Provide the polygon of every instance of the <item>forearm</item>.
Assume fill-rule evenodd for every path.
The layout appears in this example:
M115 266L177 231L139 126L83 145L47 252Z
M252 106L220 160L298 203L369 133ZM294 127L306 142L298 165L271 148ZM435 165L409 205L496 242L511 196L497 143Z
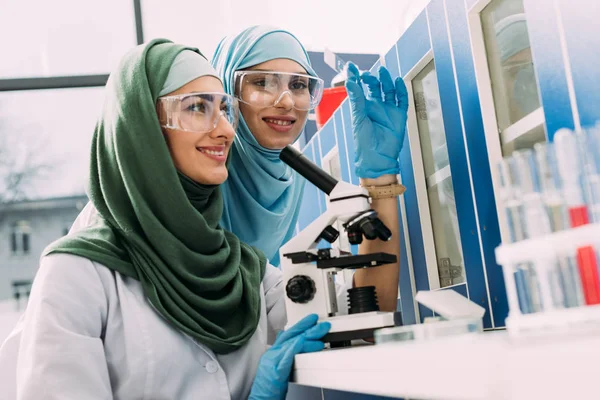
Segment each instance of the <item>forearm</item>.
M359 247L359 254L364 254L382 252L396 255L398 262L392 264L388 264L373 268L357 269L354 276L354 283L356 287L367 286L375 286L381 311L396 311L399 277L400 244L399 225L399 221L397 197L376 199L372 200L372 208L377 212L380 219L392 232L392 237L389 241L373 240L364 240ZM362 186L378 185L387 185L398 182L395 175L385 175L375 179L361 179Z

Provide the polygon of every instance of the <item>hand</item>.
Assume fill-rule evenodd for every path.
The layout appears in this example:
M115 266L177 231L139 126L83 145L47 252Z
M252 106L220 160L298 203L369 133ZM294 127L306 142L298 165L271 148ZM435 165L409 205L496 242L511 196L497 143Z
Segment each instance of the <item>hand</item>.
M355 147L355 164L357 176L361 178L376 178L388 174L396 175L400 172L398 158L405 138L408 104L408 94L403 79L399 77L393 81L388 70L382 65L379 69L379 79L368 72L364 72L359 78L358 68L352 63L348 63L346 87L350 100ZM367 85L369 96L365 96L361 81Z
M249 400L283 400L286 396L290 374L294 360L296 354L320 351L324 348L324 344L320 339L328 333L331 326L330 322L317 323L319 317L315 314L311 314L300 321L286 331L281 332L275 341L274 345L267 350L261 358L251 391Z

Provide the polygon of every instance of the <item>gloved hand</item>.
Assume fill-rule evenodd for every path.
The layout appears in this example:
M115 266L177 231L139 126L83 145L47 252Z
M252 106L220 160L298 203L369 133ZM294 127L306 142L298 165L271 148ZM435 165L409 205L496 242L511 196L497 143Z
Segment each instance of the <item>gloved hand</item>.
M359 76L358 68L352 63L348 63L346 67L348 77L345 85L349 96L351 108L353 130L355 143L355 164L357 176L361 178L376 178L382 175L399 173L399 163L398 158L405 138L408 103L408 94L403 79L399 77L394 82L388 70L382 65L379 69L379 79L368 72L364 72ZM368 86L368 97L364 93L361 80Z
M267 350L261 358L251 391L249 400L284 400L288 389L289 378L294 360L295 354L314 352L322 350L325 344L319 340L327 334L332 325L328 322L316 324L319 317L315 314L311 314L300 321L286 331L281 332L275 341L274 345Z

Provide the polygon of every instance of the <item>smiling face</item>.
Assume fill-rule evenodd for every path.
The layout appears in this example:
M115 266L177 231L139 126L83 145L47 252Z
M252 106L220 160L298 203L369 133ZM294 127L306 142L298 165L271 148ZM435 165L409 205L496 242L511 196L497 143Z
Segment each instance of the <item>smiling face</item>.
M163 132L165 136L170 154L177 170L200 184L216 185L223 183L228 178L228 172L226 166L226 161L235 133L234 129L227 119L219 114L216 126L209 132L200 133L187 130L174 129L163 127ZM204 76L188 83L179 89L165 96L172 96L200 92L224 93L223 85L217 78L210 76ZM182 100L180 107L183 113L191 114L203 112L204 106L192 97ZM162 126L165 122L165 114L159 111L159 119Z
M297 110L294 106L293 99L289 93L284 93L273 106L262 108L250 104L240 103L240 110L250 130L260 145L269 149L282 149L286 146L294 142L303 129L307 119L308 111ZM272 71L292 73L306 74L307 72L301 65L294 61L287 59L274 59L251 67L246 71Z

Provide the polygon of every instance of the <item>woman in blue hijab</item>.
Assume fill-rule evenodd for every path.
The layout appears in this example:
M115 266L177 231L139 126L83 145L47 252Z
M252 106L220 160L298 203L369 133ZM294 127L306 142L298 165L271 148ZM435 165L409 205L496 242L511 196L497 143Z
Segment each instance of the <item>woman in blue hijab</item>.
M241 240L262 249L273 265L279 265L279 248L294 235L302 197L304 180L278 158L282 148L295 142L304 129L309 110L314 109L320 100L324 84L311 67L307 52L297 38L287 31L266 26L253 26L222 40L213 57L212 63L223 81L226 92L239 98L241 112L235 141L231 151L228 180L222 185L224 201L222 226L236 234ZM369 188L373 201L372 205L395 238L399 238L397 197L404 190L397 180L399 169L398 157L404 140L408 102L406 88L401 77L393 81L387 69L380 67L378 78L368 72L360 73L354 64L348 64L346 85L351 105L356 154L355 166L362 185ZM354 277L355 286L376 285L381 310L395 310L398 286L399 264L390 264L379 268L358 270ZM387 242L367 241L358 248L360 253L384 252L396 254L400 260L399 239ZM363 93L363 84L368 94Z

